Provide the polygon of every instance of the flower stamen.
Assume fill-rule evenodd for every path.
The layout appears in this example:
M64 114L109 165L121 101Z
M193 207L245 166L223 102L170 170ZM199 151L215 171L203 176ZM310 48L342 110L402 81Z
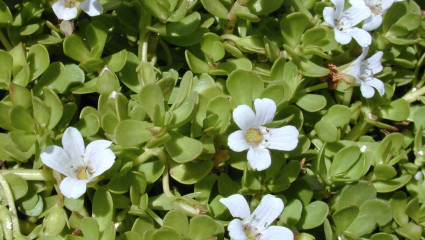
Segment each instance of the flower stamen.
M259 129L255 128L250 128L246 131L245 138L250 145L255 144L253 145L257 145L262 142L263 138L263 134L262 133Z

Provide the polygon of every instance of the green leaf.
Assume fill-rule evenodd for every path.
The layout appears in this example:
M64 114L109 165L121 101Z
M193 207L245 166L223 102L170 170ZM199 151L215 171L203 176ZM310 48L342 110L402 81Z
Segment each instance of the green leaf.
M401 98L391 102L390 105L386 105L382 106L377 114L379 116L385 119L396 121L401 121L406 120L410 113L410 109L408 104L405 100Z
M334 142L338 140L339 138L340 133L336 127L329 121L325 119L322 119L315 124L314 128L316 131L319 138L325 142Z
M201 59L196 56L193 54L188 50L186 50L185 53L185 55L187 63L192 71L195 73L207 73L209 69L209 65Z
M202 36L200 44L201 44L201 48L207 58L211 60L212 62L216 62L220 60L224 57L225 53L225 50L223 45L220 41L220 37L217 35L213 33L207 33Z
M374 218L370 215L366 214L364 215L358 216L353 222L345 231L348 232L356 237L360 237L366 234L368 234L372 232L375 228L376 223Z
M106 67L104 68L103 68L98 77L96 87L98 93L103 94L109 94L113 91L118 91L121 87L119 83L118 79L115 74Z
M295 103L300 107L305 110L309 112L316 112L320 110L326 106L326 99L324 96L315 94L305 94L295 99Z
M31 101L32 99L30 90L26 89L26 88L14 83L10 83L9 88L9 92L11 100L14 106L20 106L26 109L27 109L32 105Z
M12 15L8 7L4 1L0 1L0 27L4 27L12 23L13 20Z
M323 222L326 218L329 212L329 210L328 205L324 202L320 201L316 201L311 203L305 207L301 218L299 224L300 228L305 230L307 229L311 229L319 226L323 224Z
M93 218L87 217L82 219L80 227L85 239L96 240L94 239L99 239L99 235L100 235L99 231L99 227L98 222Z
M303 13L299 12L295 12L297 13L292 13L283 17L280 22L280 26L281 32L284 42L292 47L296 47L299 43L301 39L301 37L306 28L310 25L310 21L308 16Z
M95 192L93 199L93 215L97 221L98 222L100 231L103 232L108 226L111 221L114 214L114 208L111 195L108 191L103 188L101 188Z
M323 118L330 122L335 126L337 127L341 127L349 123L351 114L351 111L349 107L342 105L333 105L324 116Z
M252 106L252 101L259 97L264 88L264 84L262 80L258 75L253 72L242 70L236 70L231 73L226 81L226 85L229 92L232 97L232 99L236 106L244 104Z
M330 170L330 174L333 178L334 177L344 176L349 170L359 159L361 153L359 147L357 146L350 146L342 149L336 154L331 165Z
M368 183L363 181L349 185L346 185L342 190L337 196L335 203L332 207L334 209L340 209L344 207L352 205L356 206L360 206L364 202L368 200L376 198L377 192L374 185Z
M5 84L3 88L3 89L7 89L7 84L10 82L13 69L13 59L11 55L5 51L1 50L0 51L0 82L1 84Z
M402 187L408 183L411 180L412 176L410 175L403 175L397 178L386 180L372 182L378 192L383 193L391 192L396 190Z
M168 212L165 216L163 220L163 226L167 226L173 228L179 232L184 235L188 235L187 234L189 230L189 224L187 216L180 210L173 210Z
M215 221L210 217L206 215L201 215L193 217L190 221L189 232L188 236L189 235L192 238L198 240L211 238L215 238L219 239L223 238L224 230L222 226L222 225Z
M15 174L11 173L6 173L8 174L3 174L3 176L6 180L12 192L14 200L15 199L16 200L20 199L26 195L28 191L28 184L26 180L25 180L21 177ZM0 188L0 196L2 199L6 199L6 196L3 188Z
M154 120L154 114L155 108L158 108L161 119L163 119L165 114L164 103L164 99L161 88L158 86L154 84L147 84L142 87L142 88L139 95L140 101L140 103L144 111L149 115L152 120Z
M332 218L335 224L337 232L341 234L346 229L351 225L356 218L359 212L359 211L358 207L354 206L349 206L339 209L332 214Z
M127 147L136 146L146 142L151 138L151 134L150 130L153 126L153 124L144 121L140 121L127 119L119 122L116 127L115 132L115 139L118 145Z
M214 16L216 16L219 18L223 19L227 19L228 17L228 9L218 0L201 0L201 2L203 6L208 12Z
M281 216L280 219L285 225L294 225L298 223L301 218L301 215L303 211L303 206L301 201L297 199L293 199L288 203L285 206Z
M83 41L80 36L74 34L67 37L66 38L63 43L63 50L66 56L67 56L78 62L80 62L87 58L89 54L89 50L88 48Z
M33 123L34 125L33 119L29 112L22 107L20 106L14 106L16 107L12 107L9 113L10 121L13 127L28 132L33 132L34 128Z
M164 144L165 148L170 155L172 159L178 163L184 163L192 161L196 159L201 153L203 149L203 146L201 142L197 140L183 135L177 132L172 131L168 131L169 135L173 138Z
M368 214L372 215L375 219L376 223L380 226L384 226L385 225L391 221L393 217L391 211L392 213L392 209L391 209L389 204L388 203L381 200L376 199L372 199L363 203L360 207L360 215L367 214Z

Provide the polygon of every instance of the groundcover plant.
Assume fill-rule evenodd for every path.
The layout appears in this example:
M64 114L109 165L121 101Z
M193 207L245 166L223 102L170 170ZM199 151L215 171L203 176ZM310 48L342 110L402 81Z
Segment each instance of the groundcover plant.
M284 240L367 240L425 240L425 160L424 155L425 109L425 3L420 0L93 0L0 0L0 239L34 239L211 240L215 239Z

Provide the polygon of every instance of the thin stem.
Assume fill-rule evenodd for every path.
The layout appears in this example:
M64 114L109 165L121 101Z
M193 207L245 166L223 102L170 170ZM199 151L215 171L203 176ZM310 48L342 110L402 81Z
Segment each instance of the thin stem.
M342 104L348 106L350 105L353 92L353 88L352 87L348 89L344 92L344 93L342 101Z
M315 85L305 88L299 92L303 93L307 93L319 90L328 88L328 84L325 82L326 83L322 83Z
M417 82L420 68L424 63L425 59L425 53L424 53L419 60L415 68L414 73L413 86L420 87L423 85L423 81L421 81L417 86ZM422 85L419 85L420 84Z
M232 34L236 23L237 18L235 10L236 10L237 5L240 5L239 0L237 0L234 4L231 9L227 15L228 22L227 23L223 32L223 34Z
M162 185L164 194L169 198L174 199L175 197L173 193L171 191L169 185L169 173L168 160L164 152L162 151L160 151L157 156L164 163L165 167L163 174Z
M9 206L9 210L11 214L12 222L13 235L14 237L15 238L21 235L20 230L19 222L17 214L16 207L14 203L14 200L12 192L9 185L7 181L4 177L3 174L0 174L0 184L4 190L5 196Z
M359 119L359 120L356 124L351 130L344 138L344 140L349 140L354 141L365 134L372 126L371 124L367 123L363 117Z
M413 88L412 91L401 97L409 103L415 102L415 101L419 100L421 96L425 94L425 86L419 89Z
M2 30L0 28L0 41L6 49L8 51L12 49L13 47L13 45L12 45L4 34Z
M163 150L159 148L148 149L150 148L145 148L143 153L136 158L134 159L133 164L135 165L139 165L145 162L154 156L158 156L158 154Z
M49 181L53 179L43 170L27 169L6 169L4 170L0 170L0 174L5 174L12 173L21 177L25 180L30 181Z
M153 218L162 228L163 225L163 221L154 211L149 208L148 208L145 210L147 214Z

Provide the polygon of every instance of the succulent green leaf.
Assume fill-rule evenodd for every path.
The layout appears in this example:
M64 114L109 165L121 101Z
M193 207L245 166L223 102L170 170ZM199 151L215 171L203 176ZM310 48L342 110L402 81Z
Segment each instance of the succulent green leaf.
M236 106L244 104L251 106L253 101L260 96L264 88L264 84L260 76L253 72L242 70L236 70L230 74L226 82L227 89L232 97L232 100Z
M144 121L140 121L127 119L119 122L116 127L115 132L115 137L117 144L124 146L136 146L146 142L151 138L151 134L150 130L153 126L153 124Z
M165 148L172 159L178 163L184 163L192 161L196 159L201 153L203 149L202 143L197 140L183 135L177 132L169 131L169 135L173 138L164 144Z

